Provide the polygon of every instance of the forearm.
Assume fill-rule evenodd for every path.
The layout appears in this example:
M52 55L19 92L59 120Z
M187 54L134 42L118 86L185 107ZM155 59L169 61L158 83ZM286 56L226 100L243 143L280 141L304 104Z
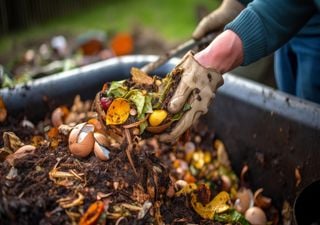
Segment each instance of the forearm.
M231 70L242 64L243 60L243 50L242 43L240 39L233 31L227 30L222 33L208 46L203 50L199 52L195 55L195 59L203 66L210 69L214 70L222 74Z

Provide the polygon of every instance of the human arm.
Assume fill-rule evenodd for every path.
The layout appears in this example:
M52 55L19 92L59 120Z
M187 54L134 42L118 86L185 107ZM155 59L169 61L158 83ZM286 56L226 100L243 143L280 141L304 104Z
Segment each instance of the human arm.
M248 64L262 57L267 55L277 48L297 32L305 24L315 11L314 6L310 1L302 3L298 0L295 0L291 3L285 0L286 4L293 4L281 11L281 7L277 11L275 6L278 2L280 7L284 3L276 0L268 1L269 5L262 0L257 0L252 3L232 22L226 26L225 31L216 38L209 46L198 53L194 56L195 60L202 66L207 69L216 71L217 74L222 74L231 70L240 65ZM185 124L190 125L196 120L188 121L182 119L178 125L173 129L174 133L167 134L164 139L169 139L173 140L186 130ZM290 24L288 18L281 20L282 17L292 17L287 13L290 13L297 18L292 19ZM180 105L185 103L182 101L178 101ZM170 101L175 102L175 96ZM192 117L192 112L190 112L189 117ZM203 109L201 114L206 113ZM273 16L272 10L275 11ZM271 40L268 39L270 34ZM263 15L260 15L261 10ZM214 91L212 99L214 98Z
M258 60L259 59L270 54L280 47L298 32L308 21L316 11L316 8L312 0L301 1L299 0L271 0L267 1L261 0L255 0L247 6L247 8L240 13L233 21L226 25L225 30L230 30L237 34L241 40L243 47L243 61L242 65L247 65Z
M221 32L226 24L233 20L239 13L243 10L246 3L242 1L234 0L223 0L220 6L216 9L203 18L202 19L197 26L192 35L195 40L199 39L209 32Z

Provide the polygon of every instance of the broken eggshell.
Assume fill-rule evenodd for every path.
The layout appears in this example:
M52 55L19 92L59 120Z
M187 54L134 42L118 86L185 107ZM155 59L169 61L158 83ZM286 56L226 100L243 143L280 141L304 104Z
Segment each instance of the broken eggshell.
M250 207L245 213L245 219L249 221L251 225L265 225L267 224L267 220L266 216L264 212L261 208L257 207Z
M237 193L237 198L234 204L234 207L238 212L243 213L247 211L247 209L248 209L253 206L254 201L253 196L253 194L251 190L243 187L239 189Z
M69 135L69 148L70 152L76 156L81 157L85 157L89 155L92 151L94 146L94 138L93 133L94 129L94 125L86 123L81 123L74 127L71 131Z
M104 147L107 146L109 142L108 143L107 137L100 133L95 132L97 133L94 133L94 137L95 141L94 146L94 152L95 156L99 158L100 160L104 160L104 161L109 159L110 152L108 148Z
M264 188L259 188L254 194L254 205L259 207L263 209L266 209L270 207L272 202L272 199L268 197L262 195L263 189Z
M65 122L64 121L64 120L69 113L69 112L68 108L64 106L59 106L61 107L57 107L52 113L51 116L51 120L52 124L54 127L58 127Z

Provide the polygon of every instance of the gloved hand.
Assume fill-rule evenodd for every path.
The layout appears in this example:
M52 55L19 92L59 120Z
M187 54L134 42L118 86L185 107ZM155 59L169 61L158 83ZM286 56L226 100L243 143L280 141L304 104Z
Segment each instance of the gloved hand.
M178 86L169 102L167 110L171 113L176 113L180 111L187 101L191 105L191 109L184 113L183 117L180 119L169 134L164 134L160 135L160 141L167 142L172 142L176 141L179 137L181 135L197 121L201 115L207 113L209 104L215 97L215 93L218 87L219 87L223 84L223 80L222 75L214 70L210 70L204 67L197 62L193 56L192 52L188 52L181 61L176 67L182 69L183 71L180 82L179 82Z
M224 28L225 25L233 20L244 8L244 7L239 1L235 0L223 0L222 4L218 8L202 19L192 34L193 38L197 40L201 38L206 34L209 32L220 31Z

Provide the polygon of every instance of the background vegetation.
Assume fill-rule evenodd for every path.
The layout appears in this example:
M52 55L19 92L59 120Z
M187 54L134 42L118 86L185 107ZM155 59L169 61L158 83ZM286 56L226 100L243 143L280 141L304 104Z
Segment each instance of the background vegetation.
M45 38L51 36L65 33L72 34L76 34L93 29L101 29L107 32L130 31L134 25L141 25L154 30L156 35L159 35L169 41L179 41L189 38L198 21L197 12L199 8L205 8L208 10L212 10L219 5L220 0L164 0L123 0L119 1L111 0L107 0L88 7L84 9L80 9L64 16L60 16L44 23L39 23L27 29L14 32L0 37L0 53L7 52L13 50L15 46L20 45L25 42ZM54 0L51 4L55 4Z

